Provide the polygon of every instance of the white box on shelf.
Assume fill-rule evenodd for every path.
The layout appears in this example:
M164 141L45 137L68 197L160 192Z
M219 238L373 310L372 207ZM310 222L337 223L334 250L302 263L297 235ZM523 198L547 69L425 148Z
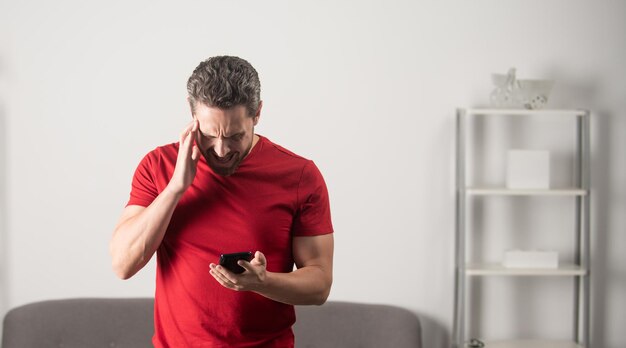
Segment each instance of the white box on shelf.
M507 188L514 189L548 189L550 185L550 170L549 151L541 150L508 150L507 173L507 181L506 179Z
M558 268L558 252L554 251L534 250L507 250L504 254L503 266L506 268L538 268L553 269Z

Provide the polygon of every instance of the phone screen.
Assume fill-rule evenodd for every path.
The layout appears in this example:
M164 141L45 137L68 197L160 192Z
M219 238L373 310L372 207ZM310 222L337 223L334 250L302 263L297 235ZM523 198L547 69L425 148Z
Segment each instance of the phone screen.
M251 261L253 257L252 256L252 252L243 252L223 254L220 257L219 264L235 274L239 274L244 273L245 269L236 263L240 260Z

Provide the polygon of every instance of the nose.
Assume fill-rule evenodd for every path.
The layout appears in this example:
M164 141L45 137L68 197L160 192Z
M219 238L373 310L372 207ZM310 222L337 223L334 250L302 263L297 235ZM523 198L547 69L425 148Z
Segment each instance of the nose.
M218 138L215 143L214 147L214 151L218 157L225 157L230 151L230 150L226 143L223 139Z

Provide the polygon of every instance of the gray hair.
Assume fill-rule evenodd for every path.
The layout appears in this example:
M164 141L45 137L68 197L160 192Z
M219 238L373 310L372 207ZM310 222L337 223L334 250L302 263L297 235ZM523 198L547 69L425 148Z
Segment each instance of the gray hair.
M207 59L199 64L188 79L187 88L191 108L195 113L195 107L199 101L211 107L226 109L243 104L246 108L250 117L255 117L260 101L260 81L257 72L247 60L232 56L216 56Z

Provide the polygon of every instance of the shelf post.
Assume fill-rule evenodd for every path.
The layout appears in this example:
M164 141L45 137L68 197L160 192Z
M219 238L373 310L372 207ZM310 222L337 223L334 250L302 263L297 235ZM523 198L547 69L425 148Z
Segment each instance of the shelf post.
M591 241L590 234L590 206L591 202L590 177L590 113L587 109L583 117L583 175L582 180L583 188L587 190L587 194L583 199L583 234L584 238L583 245L583 265L587 272L583 279L583 289L584 295L583 300L583 343L586 348L590 348L590 294L591 262L590 245Z
M584 196L576 198L576 248L575 262L581 266L585 271L584 275L580 277L575 277L574 299L575 303L574 330L574 340L585 347L590 347L590 278L591 274L590 251L590 201L591 197L590 184L590 113L587 109L577 120L577 154L576 177L578 186L588 193Z
M455 294L454 309L455 313L454 317L452 342L454 348L463 348L465 337L465 284L466 280L465 275L465 192L465 156L466 114L465 109L457 109L456 145L457 156L456 169L456 218L455 269Z
M584 134L583 136L584 122L583 117L576 117L576 140L575 183L577 187L584 189L584 177L583 173L584 163ZM583 259L582 261L583 249L583 203L584 197L578 196L575 200L575 237L574 262L584 269ZM582 277L574 277L574 315L573 340L578 343L582 343L580 332L582 314L581 307L581 295Z

